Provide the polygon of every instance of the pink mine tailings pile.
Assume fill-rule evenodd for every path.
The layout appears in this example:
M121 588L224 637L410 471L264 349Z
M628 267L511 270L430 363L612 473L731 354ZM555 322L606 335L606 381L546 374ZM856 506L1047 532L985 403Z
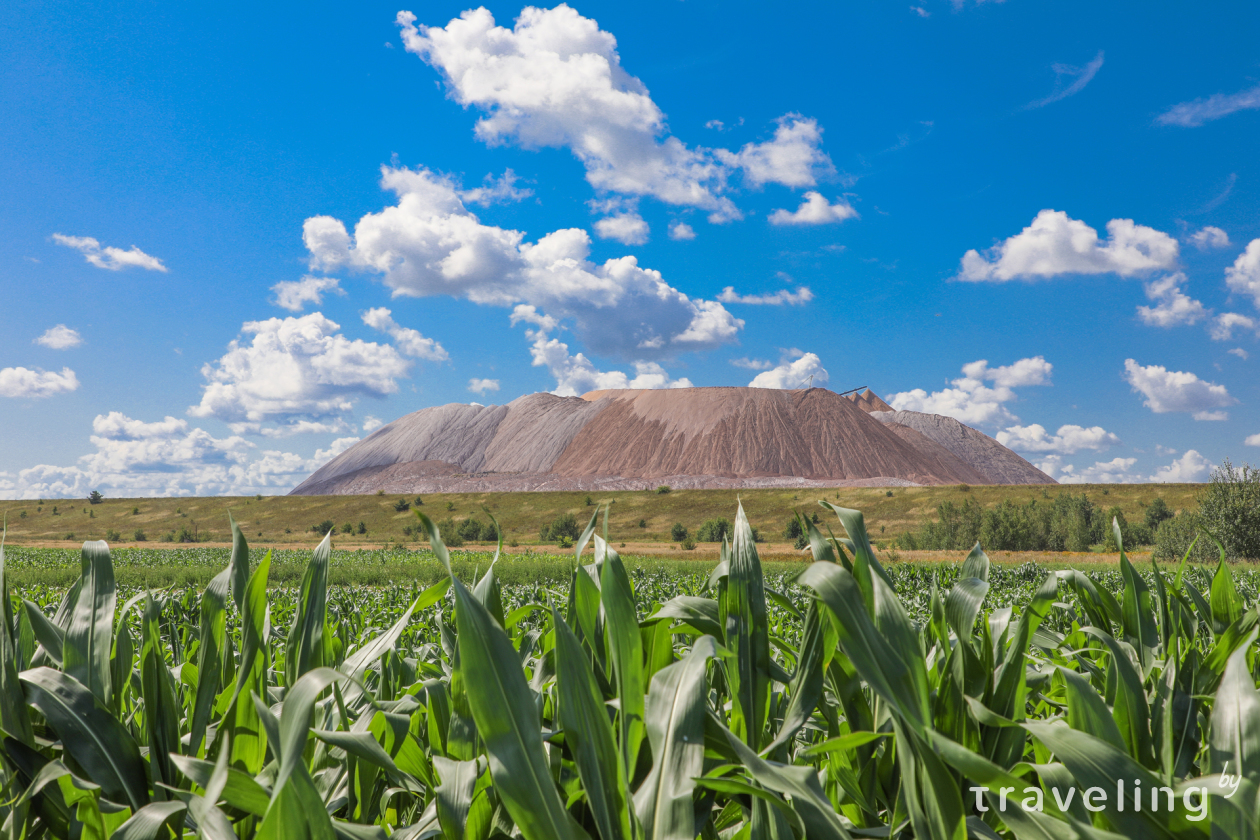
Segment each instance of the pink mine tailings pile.
M301 495L565 490L648 489L664 483L678 489L709 488L888 486L951 484L1053 484L1053 479L995 440L948 417L893 409L871 391L843 396L822 388L790 391L734 387L657 390L604 390L570 398L537 392L501 406L451 404L417 411L382 427L316 471L292 492Z

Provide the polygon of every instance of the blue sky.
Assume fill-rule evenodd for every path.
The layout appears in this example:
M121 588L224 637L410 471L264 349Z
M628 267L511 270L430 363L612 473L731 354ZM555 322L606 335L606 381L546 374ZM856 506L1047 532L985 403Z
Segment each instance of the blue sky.
M695 0L530 8L515 4L254 4L244 8L14 2L0 8L0 291L0 497L282 492L383 421L444 402L505 402L532 391L694 385L871 387L898 407L950 414L1000 439L1064 481L1202 480L1224 459L1255 462L1260 449L1260 165L1254 147L1260 121L1259 8L1237 3L1214 14L1180 4L900 3L756 5Z

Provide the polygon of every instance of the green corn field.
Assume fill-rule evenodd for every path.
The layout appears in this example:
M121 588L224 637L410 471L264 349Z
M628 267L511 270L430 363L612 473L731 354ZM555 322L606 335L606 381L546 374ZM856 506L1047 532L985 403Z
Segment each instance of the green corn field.
M268 589L271 554L253 562L238 528L229 562L203 590L140 591L122 603L106 543L84 544L81 577L66 593L10 592L0 545L0 830L5 838L370 838L676 840L728 838L1260 838L1260 698L1256 657L1260 604L1223 561L1208 575L1184 562L1175 573L1137 571L1122 552L1116 591L1079 571L1048 571L1001 606L990 603L990 562L977 545L945 586L925 574L909 609L871 548L861 513L822 502L837 528L801 519L814 559L789 575L765 576L742 508L712 574L687 592L629 572L593 516L574 553L593 545L593 561L574 564L567 586L502 586L493 560L469 587L455 574L437 526L416 513L446 574L425 588L330 588L330 539L314 549L297 590Z

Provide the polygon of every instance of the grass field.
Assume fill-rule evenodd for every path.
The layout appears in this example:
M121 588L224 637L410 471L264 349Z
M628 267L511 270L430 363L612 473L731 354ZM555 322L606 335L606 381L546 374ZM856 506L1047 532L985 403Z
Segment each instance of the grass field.
M705 519L727 517L741 498L750 521L771 543L764 552L773 555L791 547L775 545L793 511L818 512L816 501L822 497L838 505L863 510L874 542L883 543L932 519L940 502L971 497L988 507L1006 499L1018 504L1062 493L1087 494L1101 508L1120 507L1127 518L1140 520L1143 509L1158 496L1174 511L1192 506L1203 485L1130 485L1020 486L967 486L818 489L676 490L662 495L652 491L484 493L425 495L420 509L437 521L449 517L458 522L473 515L487 522L483 508L488 508L503 526L506 542L537 546L539 528L567 512L584 524L596 505L610 501L609 538L627 543L627 553L650 553L672 543L669 529L678 521L693 532ZM86 539L103 539L112 531L119 536L111 544L142 545L174 540L183 531L198 542L227 544L230 532L229 511L255 546L310 547L324 535L310 530L324 520L338 527L363 524L366 534L336 534L341 548L372 547L414 539L402 531L417 522L412 512L394 510L400 498L414 503L416 496L367 496L308 496L109 499L92 506L85 500L2 501L0 511L7 518L9 543L76 546ZM146 540L136 540L138 530Z

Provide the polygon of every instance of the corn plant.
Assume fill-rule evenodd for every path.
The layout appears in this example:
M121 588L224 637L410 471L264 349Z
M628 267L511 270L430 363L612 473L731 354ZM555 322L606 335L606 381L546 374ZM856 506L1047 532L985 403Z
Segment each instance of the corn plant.
M646 605L595 515L579 537L568 590L533 587L525 597L505 597L494 563L467 585L452 574L405 598L366 589L329 594L330 537L315 548L296 594L267 588L271 554L254 564L238 528L229 562L202 592L139 592L120 606L107 545L84 543L80 579L53 604L11 599L0 545L0 829L7 838L366 838L680 840L727 838L1257 838L1260 801L1260 704L1255 657L1260 608L1239 594L1223 557L1204 592L1186 566L1142 578L1121 551L1119 596L1080 572L1049 572L1021 604L986 609L991 565L977 545L946 592L931 578L923 620L913 621L869 543L861 513L825 503L845 537L800 519L814 561L776 589L766 580L742 506L704 589ZM438 526L415 511L440 563L453 568Z

